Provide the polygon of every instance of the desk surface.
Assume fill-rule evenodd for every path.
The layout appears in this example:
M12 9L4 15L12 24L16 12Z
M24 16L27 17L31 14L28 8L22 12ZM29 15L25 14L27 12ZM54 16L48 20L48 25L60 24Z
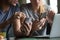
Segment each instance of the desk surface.
M13 38L9 38L9 40L60 40L60 38L22 38L16 39L12 37ZM6 40L6 39L5 38L5 40Z

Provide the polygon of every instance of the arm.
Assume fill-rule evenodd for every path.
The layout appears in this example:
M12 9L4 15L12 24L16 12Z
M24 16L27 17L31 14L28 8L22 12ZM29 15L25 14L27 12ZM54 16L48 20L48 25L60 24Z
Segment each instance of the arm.
M50 25L51 27L52 25L55 13L51 10L51 11L48 12L48 16L46 18L48 22Z
M28 36L30 32L31 28L32 25L28 22L29 23L24 22L24 21L26 17L25 16L22 12L18 13L14 16L20 15L19 16L21 17L17 19L15 18L13 23L14 27L13 26L15 36L17 37Z
M20 17L21 16L19 12L15 12L14 16L13 27L14 33L17 38L20 34L20 37L22 33L21 32L21 28L20 30L21 26L21 22Z
M17 37L22 35L22 33L20 29L21 28L21 24L20 19L15 19L13 22L13 28L15 36Z

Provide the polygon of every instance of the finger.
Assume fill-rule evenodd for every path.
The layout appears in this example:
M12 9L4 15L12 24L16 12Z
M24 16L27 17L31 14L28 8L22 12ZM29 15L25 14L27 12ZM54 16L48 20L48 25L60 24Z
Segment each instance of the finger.
M20 12L20 16L26 18L26 15L22 12Z
M15 15L18 15L19 13L20 12L15 12Z

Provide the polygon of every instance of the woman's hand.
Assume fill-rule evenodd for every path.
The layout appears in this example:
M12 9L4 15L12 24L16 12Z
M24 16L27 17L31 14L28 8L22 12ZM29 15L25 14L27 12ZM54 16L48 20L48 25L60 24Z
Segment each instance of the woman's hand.
M49 11L48 14L48 19L52 20L52 22L55 14L53 11Z
M37 20L33 22L33 23L32 27L33 25L32 30L38 30L42 29L42 28L44 25L46 21L46 20L47 19L43 18L39 21L37 21Z
M55 13L53 11L49 11L48 14L49 15L45 18L48 20L48 24L49 22L52 27L52 25Z
M46 18L42 18L40 21L40 25L39 29L42 29L42 26L43 28L46 22Z

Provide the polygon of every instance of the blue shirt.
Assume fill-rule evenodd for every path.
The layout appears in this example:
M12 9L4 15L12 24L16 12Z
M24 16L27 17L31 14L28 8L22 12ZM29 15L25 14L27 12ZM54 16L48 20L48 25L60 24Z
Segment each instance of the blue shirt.
M9 10L7 12L3 12L2 9L0 9L0 24L7 20L14 14L15 12L20 11L20 10L17 4L17 6L14 7L14 6L10 6ZM14 26L12 24L9 24L3 30L0 30L1 32L7 32L8 28L9 28L9 32L8 33L9 36L15 36L13 35L13 28L12 27ZM9 28L10 27L10 28Z

